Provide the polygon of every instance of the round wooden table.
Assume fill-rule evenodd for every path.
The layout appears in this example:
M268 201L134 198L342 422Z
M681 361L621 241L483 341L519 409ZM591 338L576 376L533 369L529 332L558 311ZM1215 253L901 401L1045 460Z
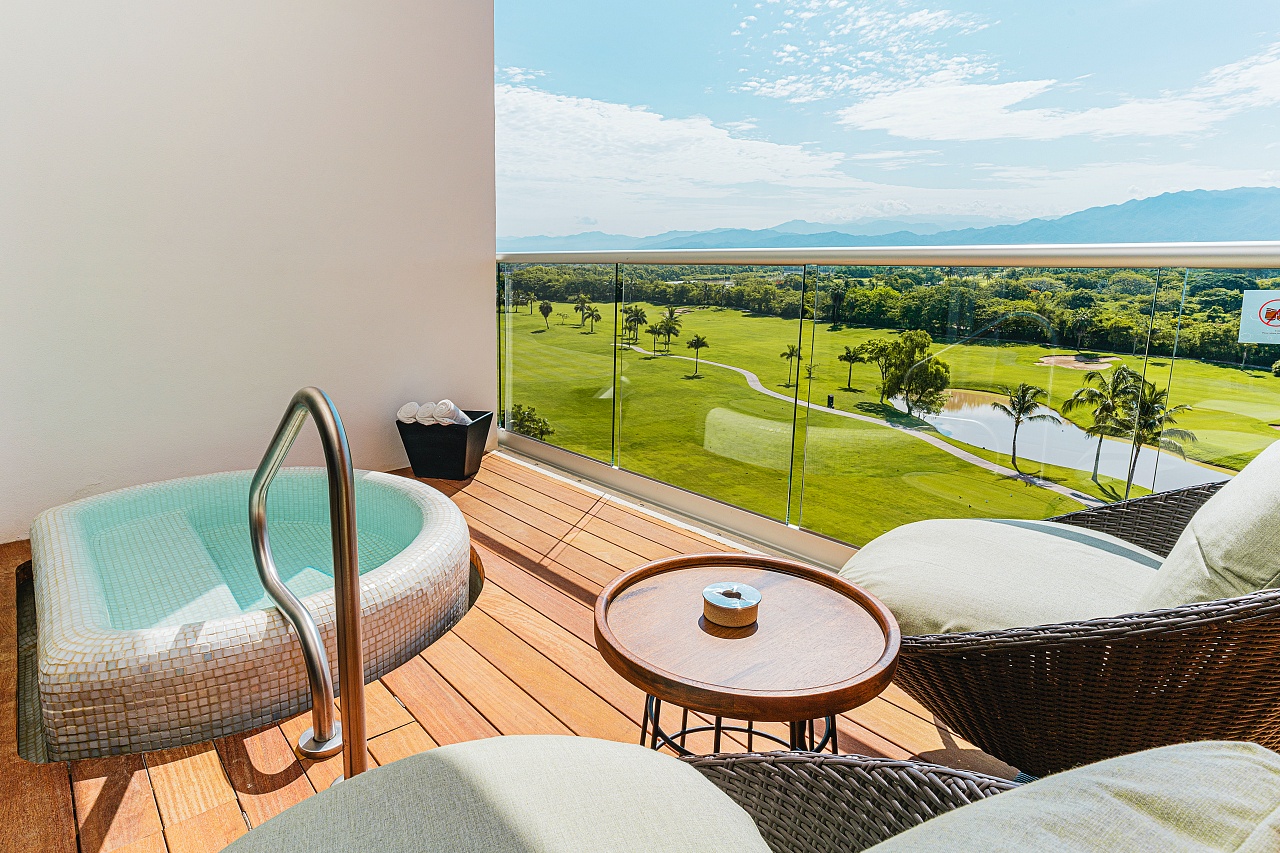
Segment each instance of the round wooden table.
M682 755L687 734L714 730L714 750L719 751L722 731L745 732L750 750L756 737L793 749L836 750L834 717L878 696L893 679L902 635L891 612L872 595L834 574L793 561L747 554L700 554L661 559L619 576L601 592L595 607L595 634L599 651L613 669L647 694L639 742L656 749L665 744ZM720 581L744 582L761 592L757 622L742 628L724 628L703 618L703 588ZM667 734L659 724L663 702L683 709L681 730ZM789 741L756 729L754 722L779 721L791 723ZM689 710L715 717L713 725L688 726ZM746 726L724 725L724 718L746 721ZM826 721L820 736L816 720Z

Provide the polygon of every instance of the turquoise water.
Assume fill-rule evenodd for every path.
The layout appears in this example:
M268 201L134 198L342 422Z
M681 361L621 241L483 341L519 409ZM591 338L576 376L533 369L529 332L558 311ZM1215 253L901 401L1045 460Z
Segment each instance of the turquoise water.
M87 510L84 519L92 558L109 611L111 627L122 630L181 625L243 614L272 606L259 580L251 549L248 516L249 473L239 472L164 483L107 499ZM333 565L327 487L323 472L307 469L284 469L272 484L268 500L268 527L272 552L285 584L301 598L333 587ZM358 475L356 491L359 569L362 574L377 568L402 551L423 529L422 509L406 493Z

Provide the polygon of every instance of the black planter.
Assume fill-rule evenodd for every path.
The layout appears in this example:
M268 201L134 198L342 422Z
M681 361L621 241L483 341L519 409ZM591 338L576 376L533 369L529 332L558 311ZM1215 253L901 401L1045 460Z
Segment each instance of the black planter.
M492 419L492 412L467 410L466 414L473 419L469 426L396 422L406 453L415 476L436 479L463 480L475 475L480 467Z

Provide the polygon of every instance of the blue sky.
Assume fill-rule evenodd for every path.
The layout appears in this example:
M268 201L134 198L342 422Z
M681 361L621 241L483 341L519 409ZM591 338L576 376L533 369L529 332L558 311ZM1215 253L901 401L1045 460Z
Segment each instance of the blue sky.
M1280 4L1277 0L1065 2L956 2L939 6L896 0L798 0L646 2L496 0L496 86L499 235L507 236L601 231L638 235L719 227L765 228L793 218L836 223L879 217L974 216L1006 221L1051 215L1178 190L1280 185Z

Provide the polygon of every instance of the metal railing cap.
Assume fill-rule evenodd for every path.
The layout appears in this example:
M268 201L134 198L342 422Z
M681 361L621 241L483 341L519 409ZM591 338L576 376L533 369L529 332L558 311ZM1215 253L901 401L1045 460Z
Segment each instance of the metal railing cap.
M587 251L497 252L497 263L534 264L738 265L921 266L1117 268L1176 267L1211 269L1280 269L1280 241L1002 245L720 249L648 249Z

